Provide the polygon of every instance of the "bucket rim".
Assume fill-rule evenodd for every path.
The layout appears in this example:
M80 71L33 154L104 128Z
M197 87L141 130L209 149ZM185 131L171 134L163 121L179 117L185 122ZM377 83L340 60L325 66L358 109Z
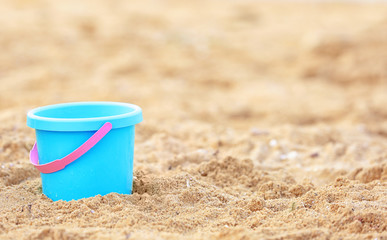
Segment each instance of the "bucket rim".
M112 123L113 129L134 125L142 121L142 109L138 106L133 104L120 102L100 101L87 101L83 102L73 102L54 104L35 108L27 112L27 125L32 128L39 130L58 131L94 131L99 129L104 123L108 122ZM65 118L61 118L41 116L37 115L40 112L57 108L81 106L83 105L98 106L119 106L126 107L129 111L125 113L107 116L93 117Z

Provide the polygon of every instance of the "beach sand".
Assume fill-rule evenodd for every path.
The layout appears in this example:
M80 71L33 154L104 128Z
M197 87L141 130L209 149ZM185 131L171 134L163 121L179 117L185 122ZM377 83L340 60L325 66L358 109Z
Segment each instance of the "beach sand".
M144 0L85 1L3 0L0 7L0 239L387 239L387 3L354 3L280 2L200 0L190 1L168 0L164 1ZM132 195L111 194L70 202L53 202L41 193L41 181L38 171L29 163L28 154L35 140L34 131L25 125L27 110L40 106L71 101L117 101L134 103L142 107L145 121L137 125L134 164L134 190Z

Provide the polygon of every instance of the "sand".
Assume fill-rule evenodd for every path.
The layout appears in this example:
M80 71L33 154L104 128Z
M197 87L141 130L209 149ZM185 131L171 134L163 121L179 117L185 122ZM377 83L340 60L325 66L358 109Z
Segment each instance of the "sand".
M231 1L124 0L104 1L86 1L4 0L0 7L0 239L387 239L387 5L382 3L346 3ZM134 190L132 195L111 194L70 202L53 202L41 193L41 181L38 171L29 163L28 154L35 140L34 131L26 126L26 112L35 107L57 103L86 100L100 100L129 102L142 106L145 120L136 127Z

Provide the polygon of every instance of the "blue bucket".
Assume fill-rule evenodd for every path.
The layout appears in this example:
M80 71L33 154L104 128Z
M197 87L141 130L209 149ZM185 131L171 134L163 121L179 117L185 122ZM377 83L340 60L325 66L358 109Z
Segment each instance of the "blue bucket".
M68 201L100 195L105 195L112 192L123 194L131 194L133 177L133 159L135 124L142 122L142 112L140 107L131 104L111 102L78 102L53 105L37 108L27 112L27 125L35 129L37 142L30 153L31 161L41 173L43 193L53 201L62 200Z

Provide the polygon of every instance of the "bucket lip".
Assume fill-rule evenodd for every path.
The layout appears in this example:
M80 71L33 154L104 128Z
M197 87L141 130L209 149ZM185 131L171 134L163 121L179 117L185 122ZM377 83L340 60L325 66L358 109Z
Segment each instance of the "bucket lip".
M27 125L32 128L40 130L57 131L94 131L99 129L104 123L108 122L112 123L113 129L134 125L142 121L142 109L138 106L133 104L120 102L100 101L88 101L84 102L74 102L55 104L35 108L27 112ZM127 108L131 110L126 113L111 116L107 116L86 118L58 118L44 117L35 115L41 111L52 109L59 107L65 107L80 106L82 105L90 105L113 106L119 105Z

